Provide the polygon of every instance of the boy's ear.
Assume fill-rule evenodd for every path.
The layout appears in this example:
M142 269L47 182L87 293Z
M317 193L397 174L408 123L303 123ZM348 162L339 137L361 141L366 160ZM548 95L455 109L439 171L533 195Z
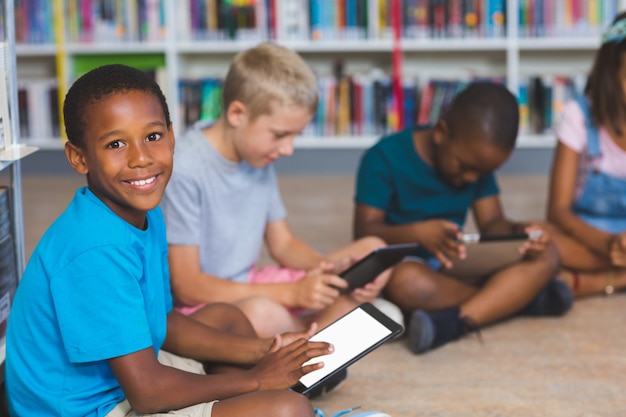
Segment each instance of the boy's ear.
M85 175L89 172L86 164L84 155L82 150L78 147L73 144L68 140L65 144L65 154L68 161L71 166L78 174Z
M174 132L173 127L173 123L170 122L170 124L168 128L170 134L168 135L170 139L170 141L172 148L172 154L174 153L175 147L175 143L176 141Z
M433 138L435 145L439 145L446 141L448 137L449 133L449 129L445 120L443 119L439 119L433 128Z
M238 127L244 122L247 115L247 108L241 101L235 100L230 103L227 109L225 114L227 123L234 127Z

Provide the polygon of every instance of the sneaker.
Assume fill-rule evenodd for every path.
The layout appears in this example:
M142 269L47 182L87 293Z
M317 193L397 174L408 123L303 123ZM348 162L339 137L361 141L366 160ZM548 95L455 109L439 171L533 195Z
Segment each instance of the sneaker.
M408 330L408 335L410 348L415 354L420 354L432 349L439 347L449 342L457 340L466 333L472 331L477 331L480 338L480 333L477 326L468 318L460 317L460 309L457 307L433 312L428 312L421 310L417 310L412 313L409 320Z
M329 417L340 417L349 414L351 415L348 417L391 417L389 414L383 413L379 411L375 411L359 412L355 414L350 414L353 411L361 408L361 406L355 407L343 410ZM326 417L323 411L319 408L315 408L314 411L315 412L314 417Z
M553 278L548 283L535 297L530 303L519 312L520 315L537 317L546 316L561 316L567 312L572 306L574 298L573 293L567 284L560 280Z
M310 399L315 399L323 396L330 392L335 390L339 388L347 378L347 367L346 369L341 370L307 393L306 396Z

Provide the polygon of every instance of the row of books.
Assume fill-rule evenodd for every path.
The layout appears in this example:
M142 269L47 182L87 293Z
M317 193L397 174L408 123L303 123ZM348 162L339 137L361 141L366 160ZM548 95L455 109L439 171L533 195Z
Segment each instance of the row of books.
M521 36L585 36L598 35L609 25L619 12L626 9L626 1L622 0L519 0L519 31Z
M470 80L432 79L421 83L417 77L407 77L402 81L403 101L402 110L397 109L391 86L391 77L378 70L373 70L369 73L319 77L320 99L318 110L304 134L314 136L358 136L379 135L400 129L398 112L402 111L404 126L433 124L444 114L454 96L464 88ZM540 134L548 132L562 110L564 103L582 92L585 80L584 74L574 76L552 75L534 76L521 80L518 97L520 104L520 132L527 134ZM20 134L22 138L42 139L60 137L58 91L55 79L35 79L19 83L18 93ZM180 95L178 105L185 128L200 120L216 120L221 114L222 79L217 78L185 79L179 81ZM490 81L504 83L504 78L492 77Z
M57 79L51 78L49 79L31 79L18 81L18 99L19 127L20 137L26 139L36 139L55 138L60 137L59 99L58 84Z
M63 11L67 21L65 27L67 40L74 42L93 42L97 40L103 42L128 41L156 41L164 39L166 30L165 17L165 0L63 0ZM40 44L51 44L55 42L55 32L54 27L55 17L54 2L49 0L14 0L14 6L16 37L17 43Z
M444 37L450 37L454 38L471 36L492 37L503 37L506 33L506 0L403 0L403 29L405 38Z
M296 40L376 39L392 37L392 2L385 0L224 0L178 0L176 4L177 36L178 40L275 39L283 41ZM166 0L63 0L64 12L67 20L65 37L71 42L154 41L164 40L166 33ZM459 37L475 36L488 37L506 36L506 0L400 0L401 30L404 38ZM520 36L551 36L596 35L604 29L620 10L626 9L626 0L519 0L518 20ZM48 0L15 0L16 40L23 43L54 43L54 3Z
M339 0L335 1L321 0L242 0L238 2L227 0L181 0L181 5L178 9L178 37L185 40L194 39L242 39L317 40L390 38L392 30L392 2L385 0ZM506 0L401 0L400 13L401 31L406 38L432 37L491 36L504 36L506 20L505 6Z
M447 79L433 79L421 84L417 78L407 78L402 81L403 101L401 109L405 125L399 126L399 117L391 87L391 78L375 69L372 73L321 77L319 81L320 91L319 108L303 134L310 136L361 136L382 135L408 126L434 124L447 110L452 100L470 81L480 79L504 84L505 78L493 77L451 80ZM583 74L579 76L534 76L522 81L519 92L520 112L520 133L547 133L562 110L564 103L582 90ZM222 83L219 78L181 80L181 90L183 94L179 103L186 127L199 120L215 120L220 116Z
M65 14L67 18L66 32L67 39L73 42L93 42L97 40L103 42L128 41L159 41L165 39L166 31L165 13L166 0L64 0ZM26 0L26 2L33 2L52 3L47 0ZM42 18L52 21L51 16L43 16Z
M398 121L391 88L391 78L376 70L368 74L319 77L320 98L318 109L312 120L303 133L308 136L347 136L380 135L399 129ZM199 120L215 121L220 115L222 110L221 98L222 80L214 78L183 80L179 81L181 96L179 102L181 114L186 128ZM415 83L409 82L404 87L405 106L403 106L404 118L409 121L415 122L415 103L417 88Z
M4 337L6 333L6 326L11 304L17 288L18 280L18 273L16 263L15 248L10 209L10 193L8 187L0 187L0 338Z
M54 10L53 3L48 0L14 0L15 32L15 37L17 42L34 44L54 43L54 27L53 22Z
M519 88L518 100L520 105L520 133L525 134L544 134L550 132L553 125L557 122L566 102L583 93L586 77L583 73L574 76L558 75L546 75L529 77L521 81Z

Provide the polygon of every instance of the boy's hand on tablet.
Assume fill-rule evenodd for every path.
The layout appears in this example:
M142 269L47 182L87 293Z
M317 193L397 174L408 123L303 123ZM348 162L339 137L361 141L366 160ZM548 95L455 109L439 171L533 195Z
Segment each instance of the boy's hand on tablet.
M303 331L295 332L291 332L283 333L280 338L282 343L281 346L282 347L286 346L298 340L302 339L307 340L313 336L317 332L318 328L317 323L313 322L309 327L309 328Z
M366 302L371 302L376 299L388 281L391 275L391 268L382 273L372 281L366 284L362 287L354 289L350 295L354 300L360 304Z
M321 310L333 303L340 296L340 289L347 289L348 283L344 279L333 273L335 265L327 262L323 262L316 268L309 270L303 278L294 282L295 288L293 306L314 310Z
M347 269L352 265L359 260L359 258L351 255L343 258L339 260L334 261L330 261L334 266L333 270L331 272L338 275L339 274Z
M465 248L461 241L462 235L457 224L446 220L430 220L418 223L419 229L417 235L420 236L419 243L437 258L445 268L450 268L452 265L451 259L456 258L464 259L466 255Z
M550 240L549 234L544 230L540 224L529 224L524 229L524 231L529 237L522 245L519 252L528 257L535 257L541 255L546 249L546 247Z
M302 338L283 346L281 335L277 335L269 351L254 368L247 372L253 373L253 378L258 382L258 386L256 390L285 389L292 387L304 375L323 367L323 362L321 357L320 361L306 366L301 366L306 362L312 358L333 353L333 347L329 343L323 342L311 342Z

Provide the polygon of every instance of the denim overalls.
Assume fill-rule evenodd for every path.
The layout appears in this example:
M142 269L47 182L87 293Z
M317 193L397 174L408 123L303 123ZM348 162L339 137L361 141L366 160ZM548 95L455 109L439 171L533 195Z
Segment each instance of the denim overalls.
M572 210L583 220L590 225L604 231L611 233L618 233L626 230L626 179L616 177L602 172L597 169L597 160L601 155L598 131L592 120L589 105L585 97L578 97L577 101L584 114L587 139L587 155L580 155L588 159L586 179L582 192L572 206Z

